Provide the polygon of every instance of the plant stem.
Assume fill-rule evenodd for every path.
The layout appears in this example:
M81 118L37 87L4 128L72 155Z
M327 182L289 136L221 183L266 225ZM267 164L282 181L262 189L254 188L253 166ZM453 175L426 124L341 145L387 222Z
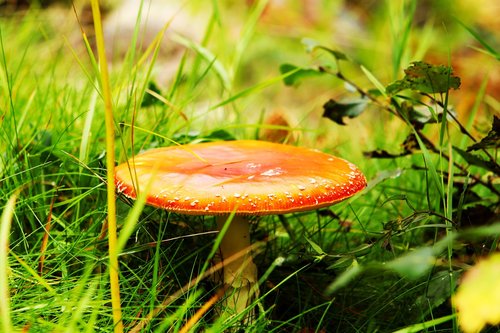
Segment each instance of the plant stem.
M110 284L111 290L112 313L115 333L123 333L123 327L120 298L119 277L119 269L117 247L116 205L114 176L115 170L115 137L113 113L110 84L106 58L101 18L98 0L91 0L97 48L98 54L102 94L104 99L105 109L106 147L107 181L108 229L109 263Z

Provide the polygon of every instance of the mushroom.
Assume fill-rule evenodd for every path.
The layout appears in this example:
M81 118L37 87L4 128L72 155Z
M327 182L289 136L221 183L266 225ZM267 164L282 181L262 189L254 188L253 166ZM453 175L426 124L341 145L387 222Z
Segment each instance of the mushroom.
M262 141L236 140L193 144L153 149L140 154L116 167L115 181L118 191L131 198L136 198L139 190L149 184L145 203L174 212L192 215L215 215L218 228L222 229L227 220L230 224L220 243L221 261L238 253L247 253L238 259L224 265L223 277L226 289L225 308L231 313L240 314L252 300L257 281L257 270L251 258L248 216L256 215L282 214L326 207L350 197L366 186L366 179L356 166L340 158L316 150ZM227 219L233 213L233 219Z

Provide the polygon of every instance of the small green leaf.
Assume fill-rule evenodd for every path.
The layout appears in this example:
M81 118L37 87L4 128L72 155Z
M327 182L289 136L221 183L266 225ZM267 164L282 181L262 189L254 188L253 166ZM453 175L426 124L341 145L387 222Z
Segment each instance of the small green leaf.
M387 263L386 267L396 272L401 276L410 279L415 279L420 277L424 274L428 272L434 265L436 260L434 253L434 249L430 247L424 247L415 250L392 261Z
M325 253L321 247L319 245L308 238L306 236L306 240L311 246L316 253L320 255L324 255Z
M484 149L493 148L500 148L500 119L495 115L492 124L492 128L488 134L479 142L474 144L467 148L467 152Z
M161 95L161 93L160 89L154 82L150 81L147 88L146 92L142 100L141 107L147 107L153 105L160 105L164 104L159 99L155 97L152 93L157 93L155 94Z
M314 77L322 75L324 73L314 69L301 68L291 64L282 64L279 69L281 74L291 73L283 78L285 85L290 86L298 83L302 79L310 77Z
M197 131L193 130L193 131L184 132L180 133L175 133L173 136L173 140L177 143L182 144L186 144L191 142L199 138L201 134L199 131Z
M353 262L354 258L353 256L344 256L335 261L335 262L327 267L328 270L344 270L351 266Z
M451 89L459 89L461 82L459 77L453 75L451 67L440 65L433 65L420 61L418 62L413 62L410 67L404 70L406 76L401 80L396 81L386 87L386 92L391 95L393 95L403 90L408 89L425 93L444 93Z
M438 105L437 106L421 105L413 105L409 103L405 102L401 104L401 111L410 122L415 126L419 128L423 128L423 125L428 124L436 123L440 123L444 116L445 112L444 108ZM446 113L448 120L453 120L452 116L457 116L455 111L452 107L448 106L446 110Z
M347 56L343 53L339 51L335 50L322 46L318 46L317 49L319 49L323 50L327 52L331 55L337 60L348 60Z
M184 144L189 143L195 141L199 142L216 141L229 141L236 140L233 134L223 129L217 129L207 134L203 134L198 131L191 131L184 133L178 133L174 134L173 138L176 142Z
M358 264L358 263L355 259L349 268L340 275L327 287L326 292L327 295L330 295L345 286L363 272L364 268Z
M343 119L344 117L353 118L359 116L366 108L368 104L368 99L360 99L345 103L339 103L332 99L331 99L323 105L324 110L323 117L329 118L331 120L340 125L346 125Z
M206 139L203 141L229 141L236 140L235 136L229 132L225 130L221 129L219 129L211 132L207 135L202 138Z
M485 160L479 156L463 150L457 147L453 146L453 148L460 156L466 160L469 164L481 167L482 168L490 171L493 172L498 175L500 174L500 166L496 163L492 161L489 161Z
M428 281L425 294L419 295L415 300L413 306L418 309L428 309L423 313L419 314L419 316L425 315L427 311L431 311L449 300L450 296L455 288L458 276L458 272L450 272L447 270L442 270L431 276Z
M369 180L368 183L367 187L364 191L369 191L380 183L385 181L388 179L394 179L398 178L403 174L404 170L402 169L396 169L394 170L387 170L378 172L375 177Z

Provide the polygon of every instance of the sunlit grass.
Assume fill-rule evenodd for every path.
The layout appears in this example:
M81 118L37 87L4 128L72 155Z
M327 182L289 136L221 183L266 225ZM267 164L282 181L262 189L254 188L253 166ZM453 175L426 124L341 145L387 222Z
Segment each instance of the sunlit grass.
M472 143L451 120L417 132L419 152L398 159L365 158L362 152L380 150L398 153L405 138L415 130L384 110L371 109L342 127L322 117L322 105L330 98L348 98L353 96L336 77L323 75L290 87L285 86L278 65L292 63L306 67L336 63L323 54L308 54L300 40L310 37L355 59L341 64L344 75L364 89L378 91L400 76L411 61L429 58L447 64L449 53L453 64L460 38L477 28L447 20L445 30L436 18L418 23L422 9L418 1L388 3L377 7L351 31L327 28L340 5L327 3L325 11L316 13L317 22L304 22L298 12L265 7L267 1L257 1L250 9L243 4L193 3L185 8L203 6L207 17L199 41L175 35L174 40L186 48L174 64L177 70L168 81L159 81L160 36L146 45L137 23L122 61L112 63L108 79L104 78L94 44L93 28L83 24L87 45L72 8L58 9L56 23L53 12L36 9L0 17L0 199L2 210L0 242L5 250L0 256L0 292L7 301L0 305L2 331L65 332L112 331L121 320L124 331L181 332L191 327L215 333L238 322L214 320L212 309L220 289L207 278L217 244L213 218L178 216L146 207L142 198L133 203L120 198L116 200L116 231L108 217L115 200L108 201L110 191L107 168L149 148L204 139L257 139L264 129L284 128L264 122L271 113L286 115L293 134L288 139L291 144L313 147L344 157L359 166L366 174L370 185L362 194L326 210L253 219L254 240L268 242L256 252L262 297L255 303L260 316L251 329L258 331L329 331L362 332L438 330L458 331L449 299L463 271L478 257L498 249L496 229L462 230L464 211L479 204L493 208L499 197L486 187L476 183L474 176L485 182L492 173L466 163L452 147L466 148ZM480 140L477 123L490 125L498 100L485 79L474 90L476 98L464 126ZM109 274L119 264L115 282L120 284L120 301L112 296ZM412 279L414 260L423 260L429 271ZM485 47L487 60L496 54L487 38L481 36L477 48ZM105 125L106 105L112 105L114 121ZM430 149L419 135L432 139L439 152ZM111 233L118 236L115 250L108 237ZM468 174L454 167L454 162L466 166ZM177 17L165 17L164 29ZM461 91L450 93L450 106ZM481 214L472 224L488 219ZM475 197L465 190L472 185Z

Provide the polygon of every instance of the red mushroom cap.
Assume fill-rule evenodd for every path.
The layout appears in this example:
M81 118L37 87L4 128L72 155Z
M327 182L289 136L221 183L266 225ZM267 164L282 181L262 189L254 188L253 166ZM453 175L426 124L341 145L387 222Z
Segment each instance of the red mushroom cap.
M215 215L232 213L254 215L281 214L315 209L331 205L350 197L366 186L366 179L356 166L340 158L311 149L261 141L239 140L195 144L154 149L138 155L116 168L115 179L118 191L131 198L136 198L138 190L146 188L152 177L154 177L149 187L146 202L151 205L185 214L198 215Z

